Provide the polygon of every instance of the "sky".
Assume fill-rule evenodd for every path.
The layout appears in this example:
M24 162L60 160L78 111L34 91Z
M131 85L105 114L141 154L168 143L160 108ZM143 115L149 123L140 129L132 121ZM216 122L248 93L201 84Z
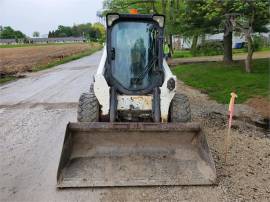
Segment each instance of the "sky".
M49 30L53 30L57 29L58 25L72 26L73 24L77 24L89 22L96 22L99 20L96 14L97 11L102 9L102 0L0 0L0 25L5 26L10 26L16 30L19 30L26 34L26 35L31 36L34 31L40 32L40 35L48 34Z

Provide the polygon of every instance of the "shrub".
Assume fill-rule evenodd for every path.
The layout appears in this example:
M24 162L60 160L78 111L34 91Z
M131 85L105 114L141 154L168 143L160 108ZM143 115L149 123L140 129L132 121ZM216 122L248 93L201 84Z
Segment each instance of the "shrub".
M223 54L224 50L224 48L222 42L223 41L206 41L206 42L197 46L196 50L191 50L192 55L195 56L207 56L218 55Z
M267 47L267 39L266 41L265 37L261 36L254 36L253 39L253 45L254 51L256 51L260 50L265 47Z

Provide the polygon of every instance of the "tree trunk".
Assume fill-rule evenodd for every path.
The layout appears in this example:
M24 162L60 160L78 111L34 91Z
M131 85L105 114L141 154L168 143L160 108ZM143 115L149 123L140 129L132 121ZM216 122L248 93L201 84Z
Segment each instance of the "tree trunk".
M166 10L167 0L162 0L162 14L165 15L166 15Z
M154 13L154 14L158 13L158 12L155 6L155 2L153 0L152 5L152 9Z
M173 55L174 51L173 46L173 35L171 34L169 34L169 38L170 50L171 55Z
M226 63L231 63L233 61L232 56L232 32L228 32L228 34L226 34L224 33L223 41L224 43L224 54L223 61Z
M206 40L206 36L204 32L201 37L202 37L201 40L201 44L204 45Z
M245 71L248 73L252 72L251 71L251 66L253 51L253 42L251 36L249 36L247 37L248 45L248 52L247 57L245 61Z
M192 51L195 51L197 47L198 37L197 33L196 35L193 36L191 48Z

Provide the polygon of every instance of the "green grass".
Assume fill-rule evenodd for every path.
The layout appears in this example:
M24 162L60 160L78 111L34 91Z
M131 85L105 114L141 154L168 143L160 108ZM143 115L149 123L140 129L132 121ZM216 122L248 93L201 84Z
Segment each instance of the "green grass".
M13 80L18 79L14 76L3 76L5 77L0 77L0 84L5 84L3 83L9 82Z
M246 49L242 48L240 49L234 49L232 50L233 54L245 53L248 51Z
M269 51L270 49L270 47L264 47L259 50L261 51Z
M269 59L258 59L253 61L252 66L252 73L249 74L244 72L244 61L234 63L230 65L219 62L213 62L198 64L192 64L180 65L173 69L173 73L177 76L177 78L183 81L188 85L206 91L210 97L210 98L214 99L220 103L228 103L230 97L230 93L234 91L238 96L237 103L242 103L248 99L252 97L261 96L265 97L269 96L269 84L270 80L269 76L270 71L269 64Z
M190 50L176 50L175 52L174 50L173 58L180 58L193 57Z

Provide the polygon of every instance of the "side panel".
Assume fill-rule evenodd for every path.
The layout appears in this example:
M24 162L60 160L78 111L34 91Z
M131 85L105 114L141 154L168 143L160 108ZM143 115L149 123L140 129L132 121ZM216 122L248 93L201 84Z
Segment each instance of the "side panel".
M100 105L102 106L101 111L102 109L102 115L107 115L109 114L110 100L110 88L108 85L107 81L106 81L104 76L105 66L107 55L106 46L104 46L103 50L103 54L101 60L96 74L94 77L94 92L98 100Z
M162 122L166 122L168 121L168 117L170 104L176 92L177 86L177 81L176 76L173 75L165 59L163 61L163 65L164 73L165 77L163 85L160 88L160 100L161 116L161 120ZM167 87L167 83L170 78L173 78L175 81L175 87L171 92Z

